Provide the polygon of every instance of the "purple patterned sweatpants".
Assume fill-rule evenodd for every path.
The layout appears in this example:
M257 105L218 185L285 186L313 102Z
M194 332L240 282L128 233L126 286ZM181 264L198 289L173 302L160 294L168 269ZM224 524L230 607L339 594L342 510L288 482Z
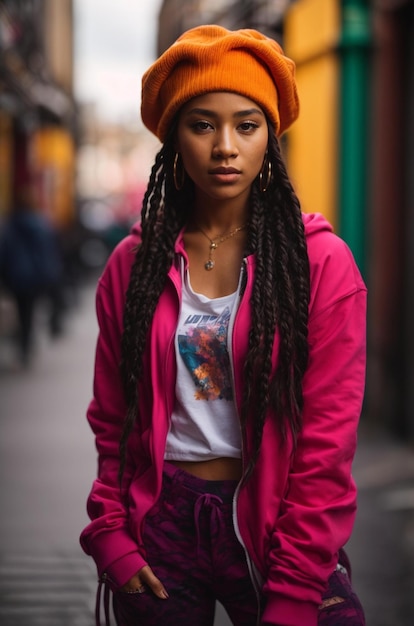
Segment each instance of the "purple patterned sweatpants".
M142 593L127 593L120 591L114 593L113 601L114 613L118 626L174 626L185 624L196 626L213 626L216 599L222 604L235 626L257 626L259 605L257 596L252 584L244 551L235 534L232 519L232 502L237 481L208 481L197 478L165 462L162 491L158 501L147 515L144 532L144 542L148 561L155 574L163 583L169 594L168 600L159 600L149 589ZM319 626L364 626L362 608L350 585L347 575L338 571L331 576L329 588L322 599L337 598L320 611ZM345 600L339 604L338 598Z

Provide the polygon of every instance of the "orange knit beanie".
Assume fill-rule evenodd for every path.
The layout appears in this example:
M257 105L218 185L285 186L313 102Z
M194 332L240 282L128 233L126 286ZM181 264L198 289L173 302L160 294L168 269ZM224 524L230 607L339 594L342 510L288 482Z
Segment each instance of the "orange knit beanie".
M171 121L182 105L194 97L213 91L225 91L238 93L256 102L265 112L274 126L277 135L281 135L297 118L299 111L299 105L295 79L295 66L293 61L284 55L282 49L275 41L252 29L231 31L219 26L207 25L194 28L186 32L168 49L155 62L143 76L142 85L141 116L145 126L164 142Z

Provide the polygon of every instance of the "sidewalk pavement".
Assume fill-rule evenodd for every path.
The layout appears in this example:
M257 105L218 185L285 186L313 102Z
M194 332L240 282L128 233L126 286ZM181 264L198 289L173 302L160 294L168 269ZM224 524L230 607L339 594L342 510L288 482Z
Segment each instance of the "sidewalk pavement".
M78 307L70 314L66 335L51 343L40 317L37 341L37 353L31 370L20 370L16 363L10 338L10 302L0 305L0 481L2 508L0 519L0 621L2 626L94 626L93 616L96 576L93 564L80 550L78 540L79 532L88 522L84 504L96 470L93 438L85 419L85 410L91 396L94 349L97 331L94 309L94 286L86 286L82 290ZM358 449L354 465L354 475L359 487L359 508L353 536L347 547L353 566L353 583L365 607L368 626L413 626L414 620L414 450L362 422ZM229 621L219 606L215 626L228 626Z
M347 547L353 566L353 583L362 600L367 615L367 626L412 626L414 622L414 448L391 439L386 435L362 423L358 448L354 464L354 474L359 490L357 519L352 537Z

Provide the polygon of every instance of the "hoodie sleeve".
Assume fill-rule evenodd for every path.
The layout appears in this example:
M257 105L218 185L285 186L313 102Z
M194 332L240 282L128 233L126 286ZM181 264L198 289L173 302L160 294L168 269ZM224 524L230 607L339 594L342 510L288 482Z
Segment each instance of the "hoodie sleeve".
M365 383L366 322L366 289L352 256L345 243L333 234L327 232L316 238L309 248L312 293L310 307L309 330L310 359L303 383L304 399L303 426L289 472L287 490L281 505L281 513L271 536L268 577L264 589L268 599L262 623L283 626L317 626L318 605L328 577L335 569L338 551L348 540L351 534L356 510L356 490L351 473Z
M125 240L112 255L98 285L96 300L96 306L99 329L95 361L94 394L87 413L88 420L95 437L98 456L98 472L88 499L87 508L91 522L82 532L80 540L84 551L95 559L99 576L105 573L115 588L122 586L146 563L141 555L137 544L129 531L127 513L121 494L118 480L119 458L119 444L126 408L119 369L123 311L132 255L129 253L132 249L130 240Z

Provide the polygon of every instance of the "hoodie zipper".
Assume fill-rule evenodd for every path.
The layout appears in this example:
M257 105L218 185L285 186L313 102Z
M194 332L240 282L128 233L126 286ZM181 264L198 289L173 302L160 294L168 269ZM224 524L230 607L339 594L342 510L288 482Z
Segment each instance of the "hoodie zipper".
M256 626L260 626L261 618L261 577L248 552L241 535L239 528L237 516L237 501L244 475L244 470L243 474L236 488L233 498L232 516L235 533L237 538L244 550L250 576L257 601L258 610L257 615ZM234 366L232 344L233 346L233 331L238 311L246 289L244 285L243 293L239 296L238 305L234 307L229 321L228 334L228 351L230 363L231 379L235 407L239 423L241 438L241 448L243 467L245 455L243 434L241 429L240 416L237 409L236 394L234 375ZM244 273L247 280L247 260L243 259L239 284L239 291L243 285ZM181 298L180 291L174 279L170 275L170 279L174 286L178 300L179 310L181 306ZM174 335L170 341L166 352L168 358L174 339ZM183 272L186 268L184 262L184 269L180 262L181 280L183 280ZM167 411L170 411L167 395L166 393L166 401ZM166 358L165 363L165 368L169 359Z
M260 626L261 616L261 586L260 575L249 554L240 532L237 514L237 504L241 486L245 473L243 468L243 474L236 488L233 498L233 511L232 516L235 533L237 538L244 550L251 580L256 596L258 609L256 625ZM232 314L229 322L228 335L228 351L231 368L231 376L235 408L238 416L241 438L241 443L242 465L244 469L245 452L244 439L241 427L240 416L237 407L235 382L234 373L233 346L233 333L237 315L239 309L245 292L245 287L243 293L239 298L238 306L233 308ZM244 258L242 267L239 285L240 290L243 283L244 272L247 280L247 262Z

